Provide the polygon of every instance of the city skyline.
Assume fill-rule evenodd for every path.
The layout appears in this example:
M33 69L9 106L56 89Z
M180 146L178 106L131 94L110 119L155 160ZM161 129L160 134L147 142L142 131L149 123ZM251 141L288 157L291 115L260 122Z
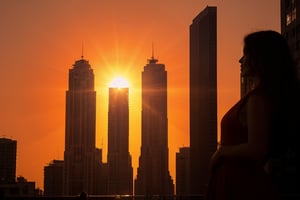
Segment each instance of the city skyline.
M107 110L107 83L111 81L116 72L126 77L132 86L132 98L129 96L130 112L135 113L130 120L133 124L140 121L140 73L145 59L151 55L151 43L154 42L155 56L164 61L169 73L169 140L170 175L175 179L175 154L181 146L189 146L188 109L188 27L194 17L208 4L217 5L219 13L218 28L218 53L218 64L220 75L218 79L218 118L221 118L229 106L239 98L239 67L238 60L242 53L242 40L244 35L254 30L271 28L279 31L279 2L269 1L245 1L241 3L236 1L177 2L163 1L147 2L142 4L136 1L133 7L136 12L131 15L126 15L131 9L122 9L129 5L124 5L120 0L118 5L104 3L73 1L74 5L57 1L44 1L43 4L34 1L27 3L10 1L3 1L0 24L5 27L1 38L2 47L1 52L3 64L0 75L2 96L0 104L2 112L0 118L0 134L18 140L17 174L37 182L38 187L43 188L43 167L53 159L62 159L64 146L64 106L67 77L67 69L81 53L81 44L84 43L84 56L89 59L95 69L97 98L97 103L96 146L103 148L104 158L106 158ZM132 132L130 140L130 151L133 157L134 174L136 172L140 143L140 127L136 127ZM256 18L253 13L261 13L256 15L268 16L263 18ZM154 17L148 9L158 11ZM99 12L104 7L108 8L109 12ZM54 9L58 11L54 17L51 13ZM230 35L228 32L228 26L233 29ZM102 19L107 19L110 23L105 24ZM83 13L77 17L76 13ZM141 26L137 31L137 25ZM101 16L96 17L98 12ZM266 15L266 11L271 12Z

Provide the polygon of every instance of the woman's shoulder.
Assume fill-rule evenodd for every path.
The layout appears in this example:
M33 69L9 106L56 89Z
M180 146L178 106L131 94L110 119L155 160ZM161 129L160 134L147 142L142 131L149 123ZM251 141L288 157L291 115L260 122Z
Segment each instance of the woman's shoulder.
M272 103L270 98L266 91L264 89L260 88L256 88L250 92L249 93L247 97L247 105L248 109L250 109L254 111L258 111L262 109L266 111L270 110L271 108Z

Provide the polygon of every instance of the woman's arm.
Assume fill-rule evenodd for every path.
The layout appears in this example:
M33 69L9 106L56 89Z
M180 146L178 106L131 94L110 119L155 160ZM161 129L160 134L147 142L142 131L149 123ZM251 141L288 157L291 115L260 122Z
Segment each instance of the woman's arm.
M251 95L248 100L246 106L247 118L246 120L248 128L248 142L243 144L237 145L231 145L221 146L215 153L212 158L211 162L212 168L216 164L220 157L231 160L246 159L250 159L259 162L263 162L268 152L268 148L270 137L270 106L268 102L265 97L257 95Z

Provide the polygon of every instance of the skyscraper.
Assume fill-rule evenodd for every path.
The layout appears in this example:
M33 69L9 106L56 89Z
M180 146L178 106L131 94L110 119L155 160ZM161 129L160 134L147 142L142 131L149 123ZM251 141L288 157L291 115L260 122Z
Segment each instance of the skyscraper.
M108 194L108 165L107 163L103 163L102 158L102 149L96 148L96 157L95 176L95 194L100 195L104 195Z
M139 166L137 172L137 177L135 181L135 195L174 195L174 188L173 181L169 173L168 166L168 129L167 106L167 72L164 64L158 64L156 59L152 55L152 58L148 60L149 62L144 68L142 75L142 131L141 154L139 158Z
M190 148L188 147L182 147L178 150L180 151L176 153L176 196L187 196L191 193L189 192L190 188Z
M64 161L60 160L54 160L46 166L44 168L44 196L59 196L63 194L63 173Z
M279 151L270 158L269 163L269 171L271 175L273 180L282 194L292 194L300 198L300 190L298 181L300 176L300 168L298 163L300 153L299 148L298 141L294 142L289 138L284 138L282 141L282 147L288 140L288 151L283 154ZM299 0L280 0L281 20L281 33L287 41L292 52L297 66L298 78L300 81L300 4ZM294 129L289 133L290 130L286 129L285 134L286 136L294 134L296 139L299 133L298 129ZM296 91L299 93L300 91Z
M65 142L65 146L64 159L65 163L64 170L64 195L76 195L83 191L93 195L94 191L94 182L95 154L96 150L95 145L95 129L96 107L96 93L94 90L94 77L93 70L90 65L89 62L82 57L82 59L76 61L72 69L69 70L69 87L67 92L66 90L66 119Z
M282 0L280 1L281 5L281 33L286 39L293 53L298 69L298 76L300 80L300 16L300 2L296 0Z
M133 194L133 169L131 163L131 156L129 152L129 116L128 93L128 88L109 88L109 99L108 122L108 168L109 172L108 177L108 194Z
M0 138L0 184L3 183L12 183L16 182L16 158L17 142L18 141L6 138Z
M216 61L217 55L217 8L208 6L195 17L190 27L190 165L191 181L190 185L191 189L190 192L194 195L198 195L203 194L206 185L208 181L208 164L211 156L217 147L217 65Z

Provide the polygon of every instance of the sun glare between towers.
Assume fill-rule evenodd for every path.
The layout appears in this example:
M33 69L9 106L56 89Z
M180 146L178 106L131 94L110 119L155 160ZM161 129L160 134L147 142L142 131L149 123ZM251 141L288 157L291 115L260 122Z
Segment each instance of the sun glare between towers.
M117 89L125 88L129 88L129 84L127 80L121 77L116 77L110 82L109 87L112 88L119 88Z

